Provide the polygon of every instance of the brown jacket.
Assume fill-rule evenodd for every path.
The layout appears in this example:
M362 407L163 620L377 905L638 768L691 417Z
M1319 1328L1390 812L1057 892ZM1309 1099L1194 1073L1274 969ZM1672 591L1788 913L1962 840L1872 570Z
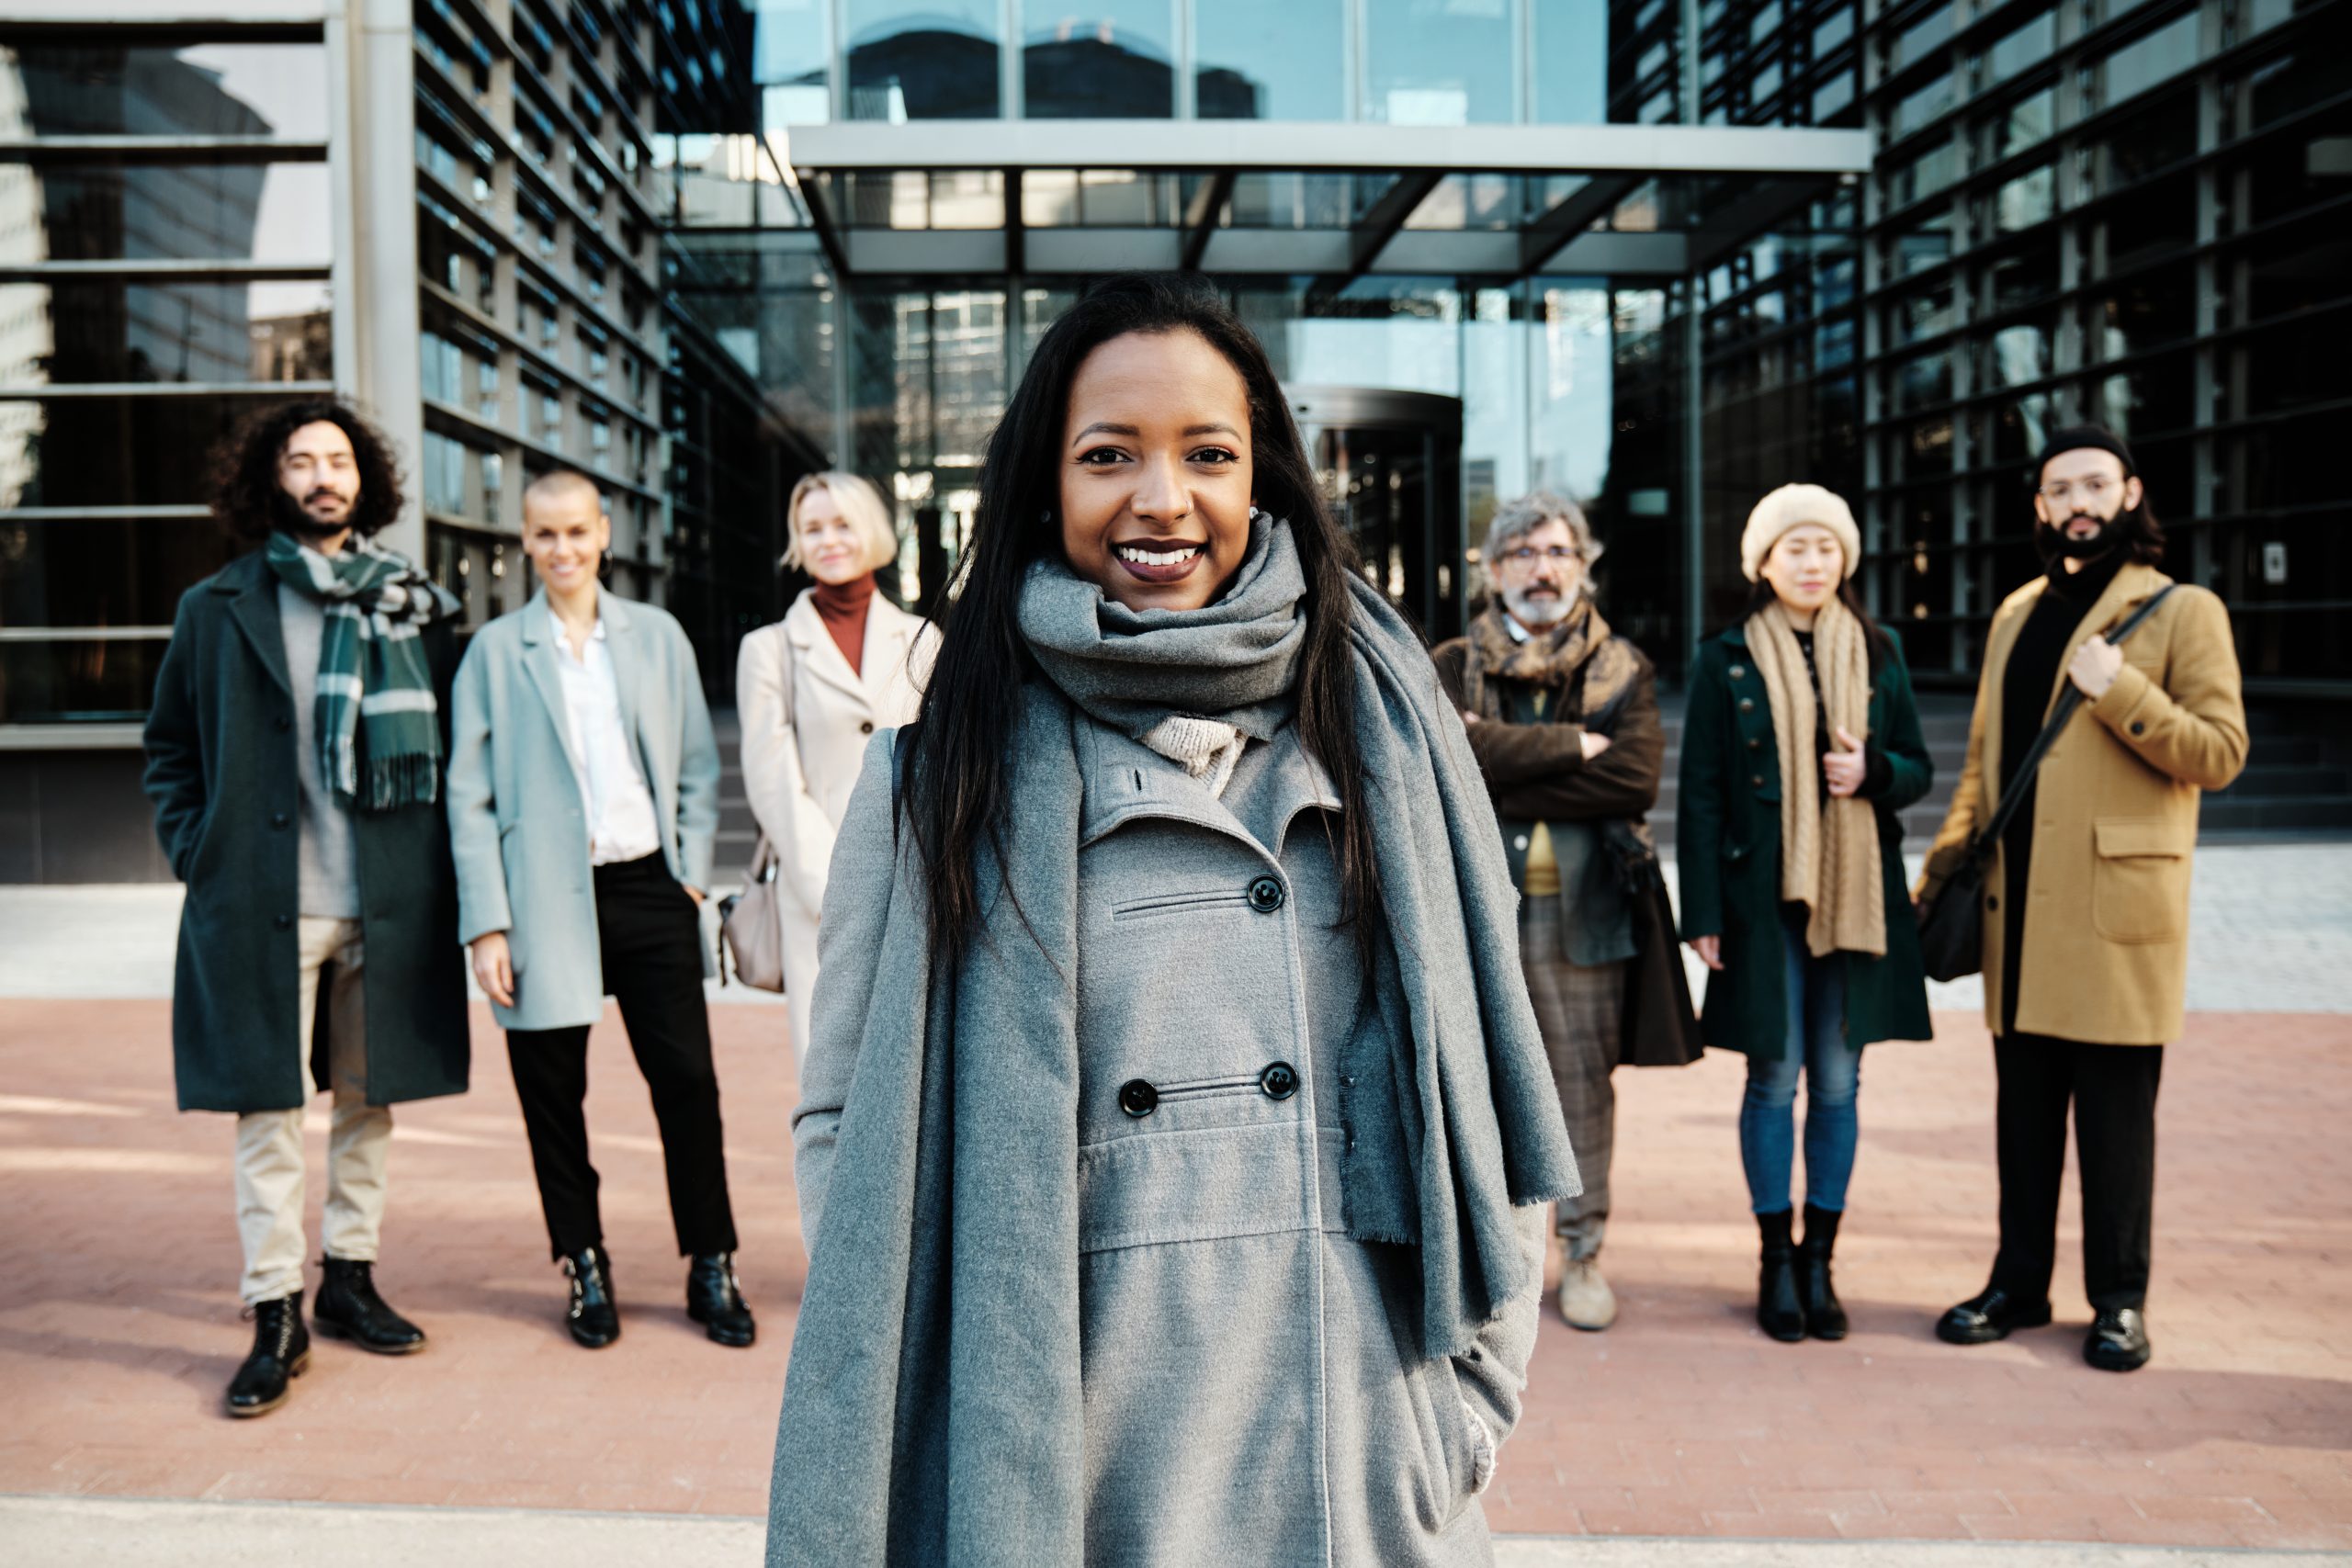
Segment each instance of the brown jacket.
M2041 763L2015 1026L2021 1032L2103 1044L2160 1044L2178 1035L2183 1024L2190 874L2201 791L2227 786L2244 767L2248 747L2237 663L2226 609L2210 590L2183 584L2123 644L2124 664L2109 693L2077 710ZM2047 584L2040 578L2009 596L1993 619L1962 773L1949 814L1929 852L1920 893L1933 893L1960 862L1972 835L1998 804L2004 670L2020 628ZM2128 563L2072 634L2058 680L2083 641L2110 629L2170 580L2152 566ZM1988 1025L1998 1031L2003 982L2002 863L1997 847L1987 869L1984 987Z

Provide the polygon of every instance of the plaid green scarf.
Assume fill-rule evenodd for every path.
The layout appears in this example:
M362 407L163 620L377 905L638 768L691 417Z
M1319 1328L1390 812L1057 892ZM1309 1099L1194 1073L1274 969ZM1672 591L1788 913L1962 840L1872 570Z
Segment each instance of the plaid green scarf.
M423 627L458 612L458 602L403 558L356 534L330 558L278 531L266 545L266 560L279 581L322 604L324 615L314 713L321 776L344 804L379 811L438 799L442 749L431 670L418 636Z

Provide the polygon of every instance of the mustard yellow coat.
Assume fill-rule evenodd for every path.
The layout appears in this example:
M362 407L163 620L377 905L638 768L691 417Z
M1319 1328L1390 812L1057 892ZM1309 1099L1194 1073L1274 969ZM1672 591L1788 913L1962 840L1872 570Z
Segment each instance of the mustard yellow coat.
M2205 588L2180 585L2123 645L2124 665L2106 695L2079 706L2041 764L2015 1023L2017 1032L2096 1043L2160 1044L2178 1036L2183 1025L2191 865L2202 790L2226 787L2245 766L2248 745L2238 665L2225 607ZM2040 578L2011 595L1995 614L1963 769L1950 812L1930 850L1919 891L1931 894L1959 863L1971 836L1996 810L2001 773L2003 675L2018 633L2047 584ZM2081 644L2113 626L2171 580L2152 566L2128 563L2074 631L2057 681ZM1984 998L1988 1026L1998 1032L2005 960L1997 900L2006 890L1998 849L1985 874Z

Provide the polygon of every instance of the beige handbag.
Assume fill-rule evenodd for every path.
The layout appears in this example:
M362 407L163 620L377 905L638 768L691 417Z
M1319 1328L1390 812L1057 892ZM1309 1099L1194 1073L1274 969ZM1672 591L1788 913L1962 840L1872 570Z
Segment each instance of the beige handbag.
M785 893L780 882L780 861L764 832L758 840L744 887L720 900L719 910L723 945L731 955L734 977L748 987L779 994L785 992L780 902Z

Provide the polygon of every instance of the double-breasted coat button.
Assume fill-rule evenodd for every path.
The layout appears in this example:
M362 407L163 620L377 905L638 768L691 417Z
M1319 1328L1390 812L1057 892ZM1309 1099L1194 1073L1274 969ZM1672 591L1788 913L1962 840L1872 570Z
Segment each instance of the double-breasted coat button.
M2144 735L2146 728L2144 721L2134 721L2130 727L2131 732L2136 736Z
M1761 739L1750 737L1747 742L1747 749L1753 751L1761 750Z
M1742 698L1738 705L1739 710L1743 713L1753 712L1755 705L1753 699Z
M1146 1079L1131 1079L1120 1087L1117 1097L1120 1109L1131 1118L1141 1118L1151 1114L1159 1102L1159 1090Z
M1988 896L1985 901L1985 906L1988 911L1996 911L1999 907L1999 900L1997 896Z
M1260 913L1271 913L1281 908L1285 900L1284 889L1279 880L1269 874L1255 879L1248 886L1247 896L1251 908Z
M1751 786L1758 788L1763 787L1765 781L1762 775L1758 774L1751 774Z
M292 916L281 913L273 917L273 925L276 930L283 931L290 929L293 923Z
M861 721L860 728L860 733L869 735L873 733L876 725L870 720Z
M1747 672L1745 665L1734 664L1729 668L1729 674L1732 679L1736 680L1744 679Z
M1268 1065L1261 1074L1260 1081L1262 1091L1270 1098L1278 1100L1287 1100L1295 1094L1298 1087L1298 1074L1289 1063L1278 1061Z
M290 821L289 815L283 811L273 813L271 819L271 824L274 829L283 829L288 826Z

